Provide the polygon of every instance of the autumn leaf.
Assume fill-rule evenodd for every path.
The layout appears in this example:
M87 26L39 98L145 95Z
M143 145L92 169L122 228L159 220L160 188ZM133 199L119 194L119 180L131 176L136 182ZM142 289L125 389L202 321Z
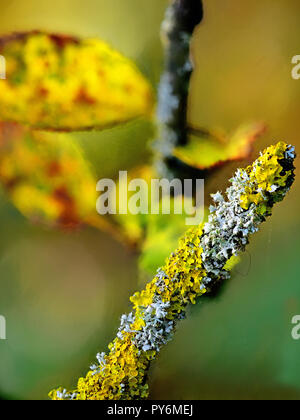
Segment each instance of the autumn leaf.
M253 144L257 138L263 134L265 130L265 125L261 124L249 124L240 127L238 130L231 135L227 136L221 133L216 134L209 132L199 132L199 137L193 136L190 139L187 145L175 148L173 152L174 156L186 164L200 170L212 169L222 165L227 162L245 159L251 154Z
M122 236L132 245L137 248L140 248L143 242L145 235L145 231L148 221L148 215L146 214L132 214L129 210L126 215L119 212L113 216L114 222L118 225L118 229L122 232ZM117 191L128 190L130 182L136 179L141 179L145 181L144 186L140 191L140 194L146 198L148 202L148 214L151 211L150 205L151 201L151 191L150 187L152 179L156 177L155 170L151 167L146 165L144 166L139 166L129 171L126 179L122 178L117 181ZM116 199L112 196L112 203L115 199L116 208L119 209L120 199L118 193ZM128 192L128 197L127 204L135 192Z
M40 132L31 130L15 123L0 123L0 181L11 200L21 213L34 222L41 223L51 226L72 227L82 224L95 212L96 192L96 181L79 148L69 134Z
M0 120L16 122L29 125L33 128L62 131L81 130L95 128L99 129L128 121L138 117L151 115L153 107L153 94L150 85L133 63L101 40L94 39L80 40L76 38L37 32L29 32L0 38L0 54L4 56L6 61L6 80L0 80Z

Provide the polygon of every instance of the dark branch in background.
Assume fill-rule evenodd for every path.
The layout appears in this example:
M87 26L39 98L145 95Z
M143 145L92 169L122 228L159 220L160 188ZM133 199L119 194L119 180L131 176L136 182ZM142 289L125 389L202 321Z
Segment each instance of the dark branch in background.
M177 159L172 156L172 151L174 147L186 144L188 139L187 113L188 97L190 81L193 70L193 65L190 56L190 44L192 35L196 26L202 21L203 15L203 9L202 0L173 0L166 12L165 19L162 25L162 36L165 47L165 60L164 71L161 78L159 89L158 114L158 120L159 134L154 146L156 151L156 167L160 175L165 177L184 176L184 169L185 165L180 163Z

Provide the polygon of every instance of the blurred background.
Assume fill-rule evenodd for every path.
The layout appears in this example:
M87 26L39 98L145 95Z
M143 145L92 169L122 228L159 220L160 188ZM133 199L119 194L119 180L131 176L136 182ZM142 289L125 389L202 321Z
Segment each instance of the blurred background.
M61 385L72 389L78 377L85 374L98 351L105 351L108 343L114 337L121 313L129 311L128 298L138 287L137 255L108 235L90 227L68 233L31 224L13 207L2 190L0 197L0 313L7 319L7 341L0 341L0 398L5 399L45 399L50 389ZM296 169L296 181L286 200L275 208L273 215L253 239L231 279L217 298L207 298L191 309L187 320L180 325L174 340L163 349L151 372L151 399L300 399L300 341L294 341L291 336L293 315L300 314L300 220L299 171ZM192 48L196 66L191 86L189 121L197 126L232 130L249 121L264 121L268 126L268 132L255 144L256 154L266 146L280 140L294 144L300 151L300 82L291 79L292 57L300 53L299 0L210 1L204 1L205 19L195 34ZM136 62L140 69L156 89L162 67L163 53L159 36L161 22L168 2L164 0L53 0L49 2L34 0L1 0L0 33L37 29L66 33L83 37L98 37L105 40ZM150 160L149 143L155 134L153 124L139 120L104 132L84 132L73 134L98 178L115 177L119 170L126 170ZM206 193L226 189L226 180L240 164L235 162L214 174L205 185Z

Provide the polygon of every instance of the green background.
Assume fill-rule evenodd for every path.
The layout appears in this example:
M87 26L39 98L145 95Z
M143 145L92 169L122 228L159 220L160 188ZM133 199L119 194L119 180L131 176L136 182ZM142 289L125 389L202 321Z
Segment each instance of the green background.
M120 314L129 310L128 297L138 286L137 256L105 234L91 228L71 233L58 232L31 225L14 208L1 191L0 202L0 312L7 320L7 341L0 341L0 394L3 398L44 399L51 388L58 386L73 387L78 377L85 374L97 351L103 351L115 334ZM286 200L275 209L273 215L252 240L233 276L217 298L206 298L190 311L188 319L179 326L175 339L162 352L151 373L151 399L230 399L300 398L300 342L291 338L291 318L300 312L300 219L299 172L296 181ZM189 119L194 125L231 130L248 121L265 121L270 129L256 145L256 152L277 140L283 140L300 148L300 81L291 79L292 57L300 53L299 0L229 0L225 2L206 0L205 4L205 20L195 34L192 47L196 65L191 87ZM156 88L162 66L162 51L158 31L168 1L159 0L53 0L47 3L36 0L0 0L0 33L37 29L69 33L85 37L96 36L106 40L137 63ZM147 145L154 133L152 125L143 121L136 122L101 133L77 133L76 138L83 147L98 177L116 175L118 171L146 161L149 156ZM214 174L206 183L206 193L225 188L227 179L239 164L235 163Z

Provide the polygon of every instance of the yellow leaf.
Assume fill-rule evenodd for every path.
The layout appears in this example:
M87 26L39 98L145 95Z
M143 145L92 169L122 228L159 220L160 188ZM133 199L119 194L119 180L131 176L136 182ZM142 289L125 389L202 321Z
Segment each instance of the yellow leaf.
M245 159L251 154L254 141L265 131L265 126L262 124L250 124L241 127L234 133L230 136L217 136L207 133L200 133L202 134L199 138L192 136L187 145L175 148L173 152L173 155L189 166L202 170L211 169L222 165L227 162Z
M135 247L139 248L143 242L145 234L145 230L147 225L148 215L146 214L131 214L129 210L126 214L121 214L118 212L113 216L114 220L122 233L124 238ZM145 189L141 190L141 194L148 198L148 212L150 212L150 205L151 201L150 192L151 179L156 176L153 168L149 166L139 166L130 171L126 180L122 180L117 183L117 191L124 189L128 190L129 184L133 179L142 179L146 182ZM116 202L116 208L119 208L119 197L117 193ZM133 192L128 192L128 202L133 195Z
M6 61L6 80L0 80L0 120L11 121L29 125L33 128L63 131L79 130L95 128L102 128L131 120L138 117L152 114L153 105L153 93L149 84L132 62L100 40L94 39L80 40L75 38L38 32L32 32L8 36L0 39L0 54L4 56Z
M31 130L14 123L0 123L0 181L14 204L24 215L33 221L51 226L73 227L85 222L90 216L96 212L95 206L96 200L96 181L84 159L80 149L72 140L71 136L66 134L40 132Z

